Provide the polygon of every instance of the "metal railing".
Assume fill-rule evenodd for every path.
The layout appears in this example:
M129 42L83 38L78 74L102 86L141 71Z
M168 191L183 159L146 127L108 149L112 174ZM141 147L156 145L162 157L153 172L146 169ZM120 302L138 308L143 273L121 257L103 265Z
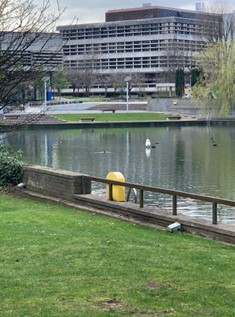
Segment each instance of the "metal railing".
M159 187L154 187L146 185L134 184L136 183L123 182L107 179L92 176L84 175L83 178L92 181L109 185L108 196L111 201L113 200L113 186L115 185L124 186L125 188L134 189L139 191L139 207L142 208L144 207L144 193L145 191L158 193L165 194L172 196L172 215L177 215L177 197L188 198L200 201L207 202L212 204L212 224L218 224L217 218L218 212L218 205L222 205L235 207L235 201L214 197L180 191L166 189Z

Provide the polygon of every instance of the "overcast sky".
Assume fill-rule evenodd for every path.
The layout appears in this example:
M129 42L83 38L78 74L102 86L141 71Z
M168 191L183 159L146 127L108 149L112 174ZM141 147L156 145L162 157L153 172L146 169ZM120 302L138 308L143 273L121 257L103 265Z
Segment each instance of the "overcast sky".
M194 0L145 0L59 0L61 7L66 8L65 12L61 18L59 25L70 24L75 17L79 24L85 23L96 22L105 22L105 12L112 9L143 7L143 3L151 3L152 6L161 6L187 9L191 10L195 10L195 3L202 1ZM55 2L55 0L51 0L51 3ZM206 4L206 1L203 2Z

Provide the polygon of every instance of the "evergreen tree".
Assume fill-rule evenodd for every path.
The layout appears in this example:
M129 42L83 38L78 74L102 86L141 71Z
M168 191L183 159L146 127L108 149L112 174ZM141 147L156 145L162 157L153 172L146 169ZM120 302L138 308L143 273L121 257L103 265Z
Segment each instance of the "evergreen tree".
M182 97L184 94L184 70L182 69L178 69L176 70L175 83L175 90L176 94L178 97Z

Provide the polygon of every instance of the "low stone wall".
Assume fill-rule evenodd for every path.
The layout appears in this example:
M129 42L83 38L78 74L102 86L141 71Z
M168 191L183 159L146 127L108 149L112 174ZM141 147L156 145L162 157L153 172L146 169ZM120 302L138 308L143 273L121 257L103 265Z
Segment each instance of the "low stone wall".
M28 190L44 195L58 198L66 200L73 201L75 194L91 194L91 181L87 180L88 179L84 180L84 174L81 174L73 172L53 169L51 168L40 166L25 166L24 169L23 178L22 182L26 185L27 190Z
M175 113L188 116L201 116L205 117L208 113L208 111L202 111L202 106L200 105L196 102L192 100L182 99L160 98L156 98L158 99L149 99L148 102L148 110L150 111L168 113ZM173 104L175 100L176 104Z

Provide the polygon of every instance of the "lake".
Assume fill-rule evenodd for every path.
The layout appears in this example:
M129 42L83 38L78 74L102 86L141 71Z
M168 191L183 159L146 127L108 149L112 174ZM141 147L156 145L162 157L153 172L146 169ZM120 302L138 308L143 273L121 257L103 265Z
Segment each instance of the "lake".
M235 127L225 127L221 126L205 127L167 127L111 129L89 129L21 130L7 136L7 141L16 149L22 149L25 163L49 166L55 168L74 171L105 178L110 171L117 171L123 174L126 181L136 183L202 194L235 200ZM211 205L180 198L178 211L190 216L211 219ZM168 209L171 204L171 196L147 193L145 199L148 204L161 206L159 207ZM224 223L235 222L235 208L219 206L218 220ZM150 139L152 147L148 149L144 148L146 139ZM99 193L103 193L105 188L96 186L93 190Z

